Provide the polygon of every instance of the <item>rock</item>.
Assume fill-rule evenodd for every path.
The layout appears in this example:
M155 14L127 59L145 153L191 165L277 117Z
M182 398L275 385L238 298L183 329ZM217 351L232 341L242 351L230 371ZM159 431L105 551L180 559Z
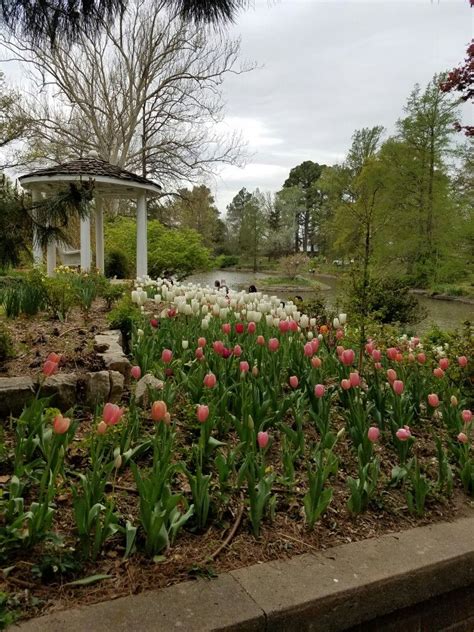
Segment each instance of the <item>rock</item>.
M5 418L11 414L18 415L35 393L35 385L33 379L29 377L6 377L0 379L0 415Z
M109 372L104 370L105 371L91 372L87 373L85 377L84 398L84 402L87 407L94 409L99 404L109 401L110 385L110 381Z
M99 357L103 359L105 368L111 371L116 371L120 373L127 379L129 375L131 366L129 360L123 352L122 345L122 336L120 330L111 330L96 335L94 339L94 347Z
M109 371L110 384L109 401L113 403L116 403L120 401L122 397L124 386L124 376L120 372L116 371Z
M137 405L143 408L147 405L149 397L149 390L163 390L163 382L151 374L147 374L138 381L135 392L135 398Z
M51 405L56 407L63 411L65 411L72 407L76 404L76 390L78 382L78 375L74 373L62 374L61 373L48 377L45 381L41 389L41 396L52 396Z

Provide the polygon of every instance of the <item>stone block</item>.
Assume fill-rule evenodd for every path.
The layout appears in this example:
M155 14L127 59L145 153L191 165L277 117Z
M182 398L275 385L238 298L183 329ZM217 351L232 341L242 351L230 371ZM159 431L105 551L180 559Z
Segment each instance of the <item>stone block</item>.
M58 373L47 378L41 388L41 396L51 397L51 405L57 407L63 412L74 406L76 403L76 392L79 378L78 374L72 373Z
M35 394L36 386L32 378L28 377L5 377L0 379L0 416L6 417L12 414L16 415L20 414L23 409L28 402Z
M124 384L124 376L120 372L116 371L109 371L110 388L109 397L109 401L113 403L118 403L121 399L123 394Z
M163 382L154 376L150 374L146 374L139 380L136 386L135 395L135 400L138 406L145 408L148 404L149 395L148 397L149 390L163 390Z
M110 387L110 376L108 371L105 370L101 371L87 373L85 377L85 383L84 402L87 407L94 409L99 404L109 401Z

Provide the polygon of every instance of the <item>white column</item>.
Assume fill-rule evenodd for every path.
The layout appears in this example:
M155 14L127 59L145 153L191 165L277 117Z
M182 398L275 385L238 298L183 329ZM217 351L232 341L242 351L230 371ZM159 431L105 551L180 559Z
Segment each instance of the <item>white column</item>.
M91 250L90 227L90 217L88 216L80 220L80 266L82 271L89 271L91 266Z
M139 194L137 201L137 257L136 255L137 266L136 273L137 277L141 277L146 276L148 272L147 261L147 206L146 195L144 192Z
M104 263L104 234L103 211L102 201L97 194L95 197L95 225L96 259L96 266L99 271L103 273L105 268Z
M43 262L43 255L42 248L39 242L38 237L37 231L35 227L33 227L33 260L35 266L40 266ZM39 202L42 198L41 192L37 188L32 188L31 193L33 206ZM33 217L37 220L37 212L33 210Z
M54 271L56 267L56 241L55 240L48 242L47 249L47 276L50 277L54 276Z

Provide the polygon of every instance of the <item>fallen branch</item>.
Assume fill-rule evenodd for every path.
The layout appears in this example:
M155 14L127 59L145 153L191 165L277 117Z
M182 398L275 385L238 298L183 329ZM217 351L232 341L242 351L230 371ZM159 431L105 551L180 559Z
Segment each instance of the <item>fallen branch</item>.
M243 515L244 511L244 507L243 498L241 498L241 505L240 510L234 523L233 526L224 542L209 556L209 559L213 560L217 558L220 553L229 545L236 533L240 525Z

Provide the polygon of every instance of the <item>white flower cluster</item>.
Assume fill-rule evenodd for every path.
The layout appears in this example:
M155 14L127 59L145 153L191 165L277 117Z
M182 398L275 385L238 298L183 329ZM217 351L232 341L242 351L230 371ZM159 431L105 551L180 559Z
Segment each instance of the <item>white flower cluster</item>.
M202 329L207 329L212 318L226 319L232 311L242 320L258 323L264 318L269 326L278 327L282 320L295 321L301 330L315 327L317 320L301 313L295 304L290 300L283 302L276 296L269 296L260 292L249 293L244 291L235 291L229 290L227 295L221 289L190 283L178 283L172 284L168 281L159 278L155 281L143 279L137 279L135 289L132 293L132 301L143 307L151 294L156 305L167 304L178 313L188 316L202 316ZM341 328L346 322L346 314L340 314L333 322L334 328ZM167 307L160 312L160 318L166 318L170 315ZM310 330L307 337L312 338L313 334Z

